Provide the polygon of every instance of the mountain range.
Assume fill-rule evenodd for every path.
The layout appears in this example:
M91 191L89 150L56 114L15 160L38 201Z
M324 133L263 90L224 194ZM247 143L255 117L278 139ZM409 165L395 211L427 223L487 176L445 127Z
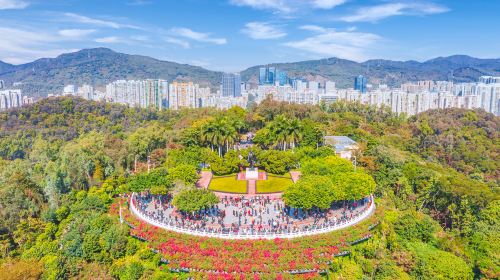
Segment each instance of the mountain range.
M19 87L26 93L36 97L41 97L51 93L60 93L64 85L89 83L101 88L107 83L120 79L136 79L159 78L169 80L192 81L205 86L218 87L222 73L205 69L201 67L160 60L145 56L119 53L106 48L94 48L61 55L55 58L43 58L26 64L14 65L0 61L0 80L4 80L8 86L16 82L21 83ZM326 81L331 80L336 82L338 87L352 87L354 77L361 74L367 76L370 83L385 83L391 86L397 86L402 82L422 80L448 80L456 82L467 82L476 81L480 75L500 75L500 59L481 59L463 55L456 55L447 57L440 57L423 62L411 61L372 60L360 63L344 59L334 58L288 63L273 63L265 66L273 66L288 72L288 77L302 78L308 80ZM257 65L249 68L241 72L242 80L254 84L258 82L258 68L264 65Z
M320 81L331 80L336 82L338 87L352 87L354 81L354 77L361 74L367 76L371 84L385 83L391 86L398 86L403 82L423 80L442 80L458 82L470 82L477 81L478 77L485 75L500 75L500 59L480 59L462 55L457 55L446 57L440 57L423 62L411 61L371 60L361 63L343 59L335 58L331 58L291 63L280 63L271 65L288 72L289 77L300 77L310 80L315 80ZM250 81L257 82L259 77L257 75L259 66L254 66L242 72L242 79Z

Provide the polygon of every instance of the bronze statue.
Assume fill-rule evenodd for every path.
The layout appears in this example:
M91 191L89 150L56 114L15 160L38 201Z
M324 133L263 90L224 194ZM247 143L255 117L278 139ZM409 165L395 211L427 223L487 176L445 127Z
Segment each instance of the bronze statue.
M250 165L250 168L254 169L252 168L254 168L255 160L255 154L254 156L253 151L250 151L248 155L247 160Z

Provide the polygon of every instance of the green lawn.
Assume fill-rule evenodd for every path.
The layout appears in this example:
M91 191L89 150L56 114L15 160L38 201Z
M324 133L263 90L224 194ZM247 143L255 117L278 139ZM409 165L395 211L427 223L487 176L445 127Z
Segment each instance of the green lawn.
M261 181L257 181L256 189L257 187L257 193L267 193L282 192L287 188L293 184L293 181L289 178L284 178L268 176L268 180Z
M242 180L236 180L236 175L229 177L213 177L208 188L211 190L216 191L235 193L246 193L247 191L247 182Z

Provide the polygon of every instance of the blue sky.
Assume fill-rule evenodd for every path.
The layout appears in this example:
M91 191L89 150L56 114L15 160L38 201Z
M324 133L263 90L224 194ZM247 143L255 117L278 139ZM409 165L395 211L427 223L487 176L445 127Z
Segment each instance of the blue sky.
M107 47L120 52L145 55L160 59L197 65L210 69L228 71L238 71L254 65L276 62L289 62L330 57L338 57L358 61L376 58L421 61L440 56L463 54L484 58L500 58L500 0L433 0L429 1L385 0L125 0L0 0L0 60L15 64L27 62L43 57L54 57L62 53L93 47Z

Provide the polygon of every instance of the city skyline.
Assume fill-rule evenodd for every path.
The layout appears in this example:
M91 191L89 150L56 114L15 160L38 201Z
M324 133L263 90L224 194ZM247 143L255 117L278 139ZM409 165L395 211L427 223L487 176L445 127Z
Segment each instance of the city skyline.
M241 83L241 88L236 89L241 78L236 74L222 74L220 89L214 92L209 87L202 87L192 82L183 82L148 79L144 80L118 80L108 84L104 92L94 89L91 85L85 84L78 88L74 85L65 85L62 95L71 95L90 100L111 102L118 103L134 107L178 110L182 108L191 108L214 107L220 109L228 109L234 106L247 108L253 104L258 104L267 99L289 103L316 105L334 103L338 101L357 102L378 108L385 107L397 114L415 115L431 109L460 108L473 109L480 108L497 116L500 114L500 77L488 76L482 76L474 83L455 83L448 81L441 81L423 80L411 83L403 83L400 87L394 88L389 87L385 84L372 85L366 83L366 78L362 75L355 77L354 87L344 89L336 88L335 82L329 81L322 83L315 81L306 81L299 79L291 79L282 86L278 80L273 83L269 83L270 73L279 73L280 69L272 68L259 68L259 73L264 75L261 83L256 87L248 87L246 83ZM33 99L25 101L20 90L8 91L0 91L0 110L32 103ZM24 102L11 103L13 93ZM60 96L51 94L48 98Z
M207 69L236 72L253 65L336 57L357 61L373 59L414 60L423 61L434 57L461 54L484 58L497 58L500 47L500 40L491 35L488 28L499 24L499 19L494 16L500 6L500 2L488 1L412 1L368 1L318 0L312 1L290 0L271 1L249 0L231 0L209 1L193 0L168 3L157 1L136 0L99 2L95 1L52 1L48 3L32 0L1 0L0 5L0 31L4 36L0 36L0 60L8 63L20 64L44 57L54 57L62 53L93 47L109 47L118 51L150 56L159 59L201 66Z

